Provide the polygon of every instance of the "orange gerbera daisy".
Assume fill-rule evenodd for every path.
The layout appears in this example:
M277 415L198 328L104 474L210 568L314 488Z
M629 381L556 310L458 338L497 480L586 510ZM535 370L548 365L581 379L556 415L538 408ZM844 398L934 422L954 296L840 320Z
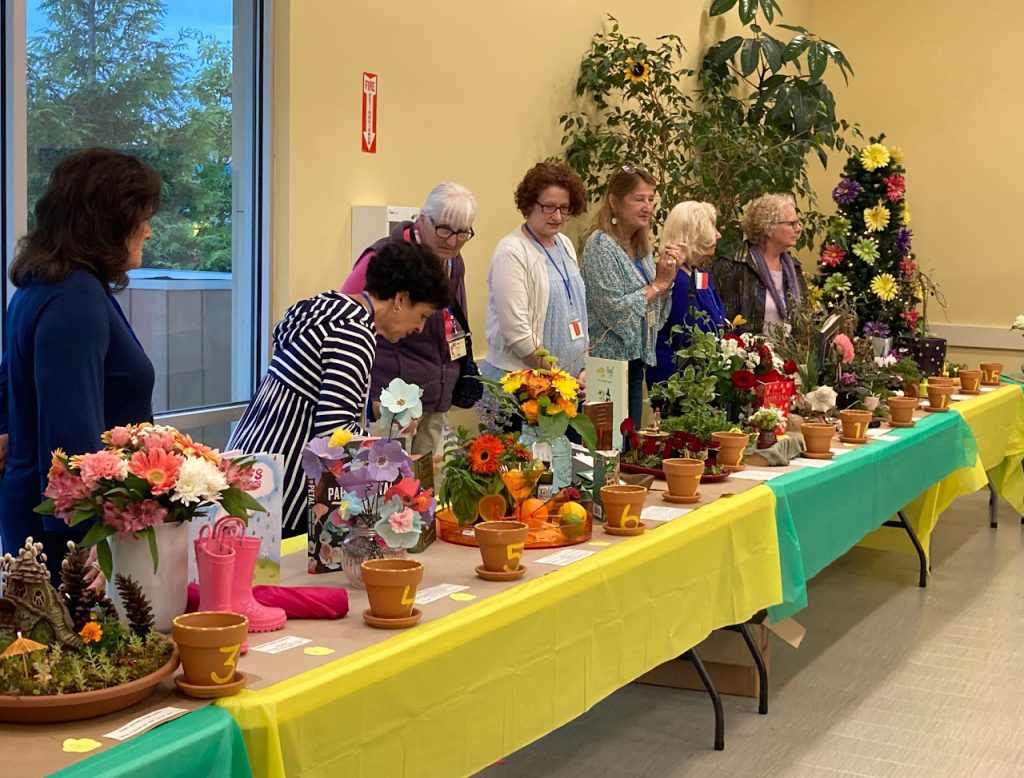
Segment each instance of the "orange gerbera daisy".
M500 440L492 435L482 435L470 444L469 449L470 468L472 472L477 474L492 475L497 472L500 462L499 457L504 451L504 447Z
M202 458L214 464L219 465L221 460L220 456L217 451L201 443L193 441L190 435L178 432L176 436L176 444L181 447L181 455Z

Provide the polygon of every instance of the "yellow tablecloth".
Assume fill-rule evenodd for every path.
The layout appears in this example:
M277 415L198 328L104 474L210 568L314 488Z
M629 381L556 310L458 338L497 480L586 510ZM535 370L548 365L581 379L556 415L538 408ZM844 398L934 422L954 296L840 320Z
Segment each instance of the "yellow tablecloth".
M919 495L904 510L927 554L930 549L930 538L940 515L956 498L984 488L990 476L997 491L1020 512L1024 509L1024 476L1021 465L1024 454L1024 393L1019 386L1007 385L970 399L953 403L952 411L960 414L976 440L978 452L974 466L957 470ZM884 527L865 537L860 546L916 554L907 534L901 529Z
M739 622L782 599L773 493L760 485L738 495L728 496L646 534L534 579L268 688L219 701L240 724L256 776L445 776L470 774L568 722L644 672L696 645L717 627ZM420 558L430 566L430 550Z

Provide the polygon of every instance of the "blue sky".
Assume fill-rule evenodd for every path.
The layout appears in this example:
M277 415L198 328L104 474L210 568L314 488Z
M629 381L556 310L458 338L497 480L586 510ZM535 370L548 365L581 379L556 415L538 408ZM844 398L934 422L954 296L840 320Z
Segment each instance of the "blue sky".
M166 13L164 19L163 37L176 39L178 30L185 27L195 28L224 41L230 41L232 37L232 0L165 0ZM46 23L46 17L40 12L37 0L26 0L26 28L29 36L41 29Z

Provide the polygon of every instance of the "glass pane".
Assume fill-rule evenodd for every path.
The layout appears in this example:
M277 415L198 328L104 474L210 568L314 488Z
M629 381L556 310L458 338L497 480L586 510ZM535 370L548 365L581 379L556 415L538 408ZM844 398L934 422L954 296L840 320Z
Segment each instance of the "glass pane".
M30 226L32 209L56 161L73 150L99 144L139 156L160 172L164 181L161 209L152 220L153 237L146 246L142 268L131 272L130 284L119 300L156 369L155 412L246 400L251 395L251 311L248 291L253 265L250 242L237 237L247 226L234 223L233 213L251 218L252 209L235 207L251 186L245 176L250 149L240 148L239 122L247 124L245 91L238 84L252 82L233 59L234 38L251 29L250 19L233 19L234 0L26 0L27 196Z

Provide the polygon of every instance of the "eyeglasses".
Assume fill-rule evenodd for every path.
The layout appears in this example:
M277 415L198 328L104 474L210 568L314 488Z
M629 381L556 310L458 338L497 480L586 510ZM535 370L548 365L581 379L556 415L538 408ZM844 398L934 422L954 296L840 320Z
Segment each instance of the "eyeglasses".
M537 202L536 205L539 206L543 213L548 214L554 214L556 211L567 217L572 216L572 205L560 205Z
M795 229L802 229L803 225L801 220L791 220L787 221L779 221L775 224L787 225Z
M444 241L449 240L454 235L459 242L464 242L468 241L474 237L475 233L472 228L465 230L456 230L446 225L438 225L433 218L429 214L425 214L433 227L435 232L440 239Z
M649 174L648 170L642 166L638 165L623 165L620 169L623 173L631 174L636 172Z

